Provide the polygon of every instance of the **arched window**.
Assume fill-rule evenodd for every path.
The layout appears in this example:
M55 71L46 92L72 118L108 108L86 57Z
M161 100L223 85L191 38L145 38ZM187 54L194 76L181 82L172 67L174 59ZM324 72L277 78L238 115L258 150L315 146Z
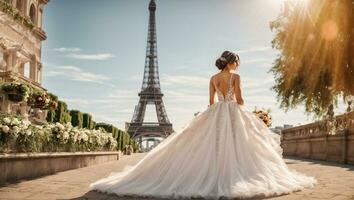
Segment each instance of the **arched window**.
M31 3L29 14L30 18L35 25L36 23L36 8L33 3L32 5Z

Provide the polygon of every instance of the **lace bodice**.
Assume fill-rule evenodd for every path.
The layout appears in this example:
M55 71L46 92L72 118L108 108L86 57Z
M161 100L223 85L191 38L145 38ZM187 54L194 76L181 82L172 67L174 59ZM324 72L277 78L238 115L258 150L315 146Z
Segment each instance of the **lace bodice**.
M231 73L229 82L229 86L228 90L226 94L226 96L224 96L222 92L217 88L217 86L215 78L214 79L214 84L215 88L218 98L219 101L235 101L234 93L234 89L233 89L234 87L232 83L233 75L235 74Z

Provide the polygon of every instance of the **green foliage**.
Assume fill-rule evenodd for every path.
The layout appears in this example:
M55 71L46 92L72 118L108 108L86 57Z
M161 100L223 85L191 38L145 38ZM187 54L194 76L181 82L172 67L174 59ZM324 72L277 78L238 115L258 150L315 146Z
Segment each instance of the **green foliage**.
M92 130L93 128L92 116L91 115L87 113L83 113L83 127L88 129Z
M307 1L306 4L302 1L286 1L284 8L276 20L270 23L270 28L276 33L272 43L273 48L278 49L280 53L274 62L272 69L268 71L273 73L275 78L275 84L272 88L277 94L277 98L280 103L280 107L287 111L304 103L306 114L313 114L317 117L321 118L326 116L330 111L332 105L337 105L339 96L347 97L354 94L354 69L352 48L349 43L353 43L353 35L350 31L354 24L352 20L352 8L351 1L333 0L324 0L322 1Z
M46 116L46 121L49 123L54 123L55 122L56 114L56 110L48 110L47 117Z
M71 124L75 127L82 128L83 126L83 114L78 110L71 110L70 112L71 120Z
M96 125L96 122L93 120L91 120L91 124L92 128L90 129L94 129Z
M104 132L101 130L91 130L74 127L69 123L65 124L57 123L51 123L43 125L35 125L26 119L17 116L5 115L0 115L0 153L34 152L64 152L87 151L107 151L116 150L117 143L110 133Z
M108 132L112 132L113 126L113 125L105 123L99 122L101 123L97 123L95 127L95 129L103 128L104 130Z
M43 90L41 90L37 88L25 83L11 82L0 82L0 87L3 93L7 95L9 100L15 102L26 102L28 106L30 106L34 108L47 109L55 109L57 106L58 97L54 95Z
M55 95L49 92L48 91L48 95L52 100L57 102L58 100L58 96Z
M10 101L19 102L23 101L27 101L28 97L29 97L30 89L26 84L13 82L7 82L5 83L1 83L1 89L8 97Z
M103 123L97 123L95 127L95 129L103 128L106 132L112 133L113 138L117 141L117 150L123 150L127 144L134 144L135 140L131 139L129 134L126 132L120 129L119 129L111 124ZM136 144L136 148L137 148L137 144Z
M68 122L71 122L71 117L69 111L67 107L67 104L64 102L59 100L58 102L58 106L55 113L55 122L59 122L64 124Z

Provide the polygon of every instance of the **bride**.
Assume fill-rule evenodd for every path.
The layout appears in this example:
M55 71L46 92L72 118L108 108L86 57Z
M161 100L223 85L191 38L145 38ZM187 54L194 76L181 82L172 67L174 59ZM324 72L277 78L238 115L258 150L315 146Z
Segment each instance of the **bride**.
M251 112L243 108L244 103L241 95L240 82L240 75L230 72L238 67L240 63L239 56L231 51L224 51L215 64L221 71L211 77L209 89L210 93L209 100L210 104L206 110L198 114L194 119L190 120L188 124L182 131L173 133L153 149L141 160L133 166L127 165L123 171L111 173L108 177L100 179L90 185L90 189L110 193L114 193L119 196L152 197L175 199L196 198L217 199L221 197L231 198L264 197L278 195L300 190L306 187L312 187L317 183L317 179L288 168L282 157L282 149L280 145L280 136L269 129L264 123ZM215 92L218 97L218 102L214 103Z

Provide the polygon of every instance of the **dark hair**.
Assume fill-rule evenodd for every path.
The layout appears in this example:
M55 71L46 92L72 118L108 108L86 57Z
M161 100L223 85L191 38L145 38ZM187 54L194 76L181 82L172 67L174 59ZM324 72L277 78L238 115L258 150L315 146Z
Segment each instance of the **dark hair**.
M227 50L222 53L221 57L220 57L216 60L215 64L218 68L218 69L222 70L226 67L228 63L238 62L239 61L239 57L236 53L229 51L228 52Z

